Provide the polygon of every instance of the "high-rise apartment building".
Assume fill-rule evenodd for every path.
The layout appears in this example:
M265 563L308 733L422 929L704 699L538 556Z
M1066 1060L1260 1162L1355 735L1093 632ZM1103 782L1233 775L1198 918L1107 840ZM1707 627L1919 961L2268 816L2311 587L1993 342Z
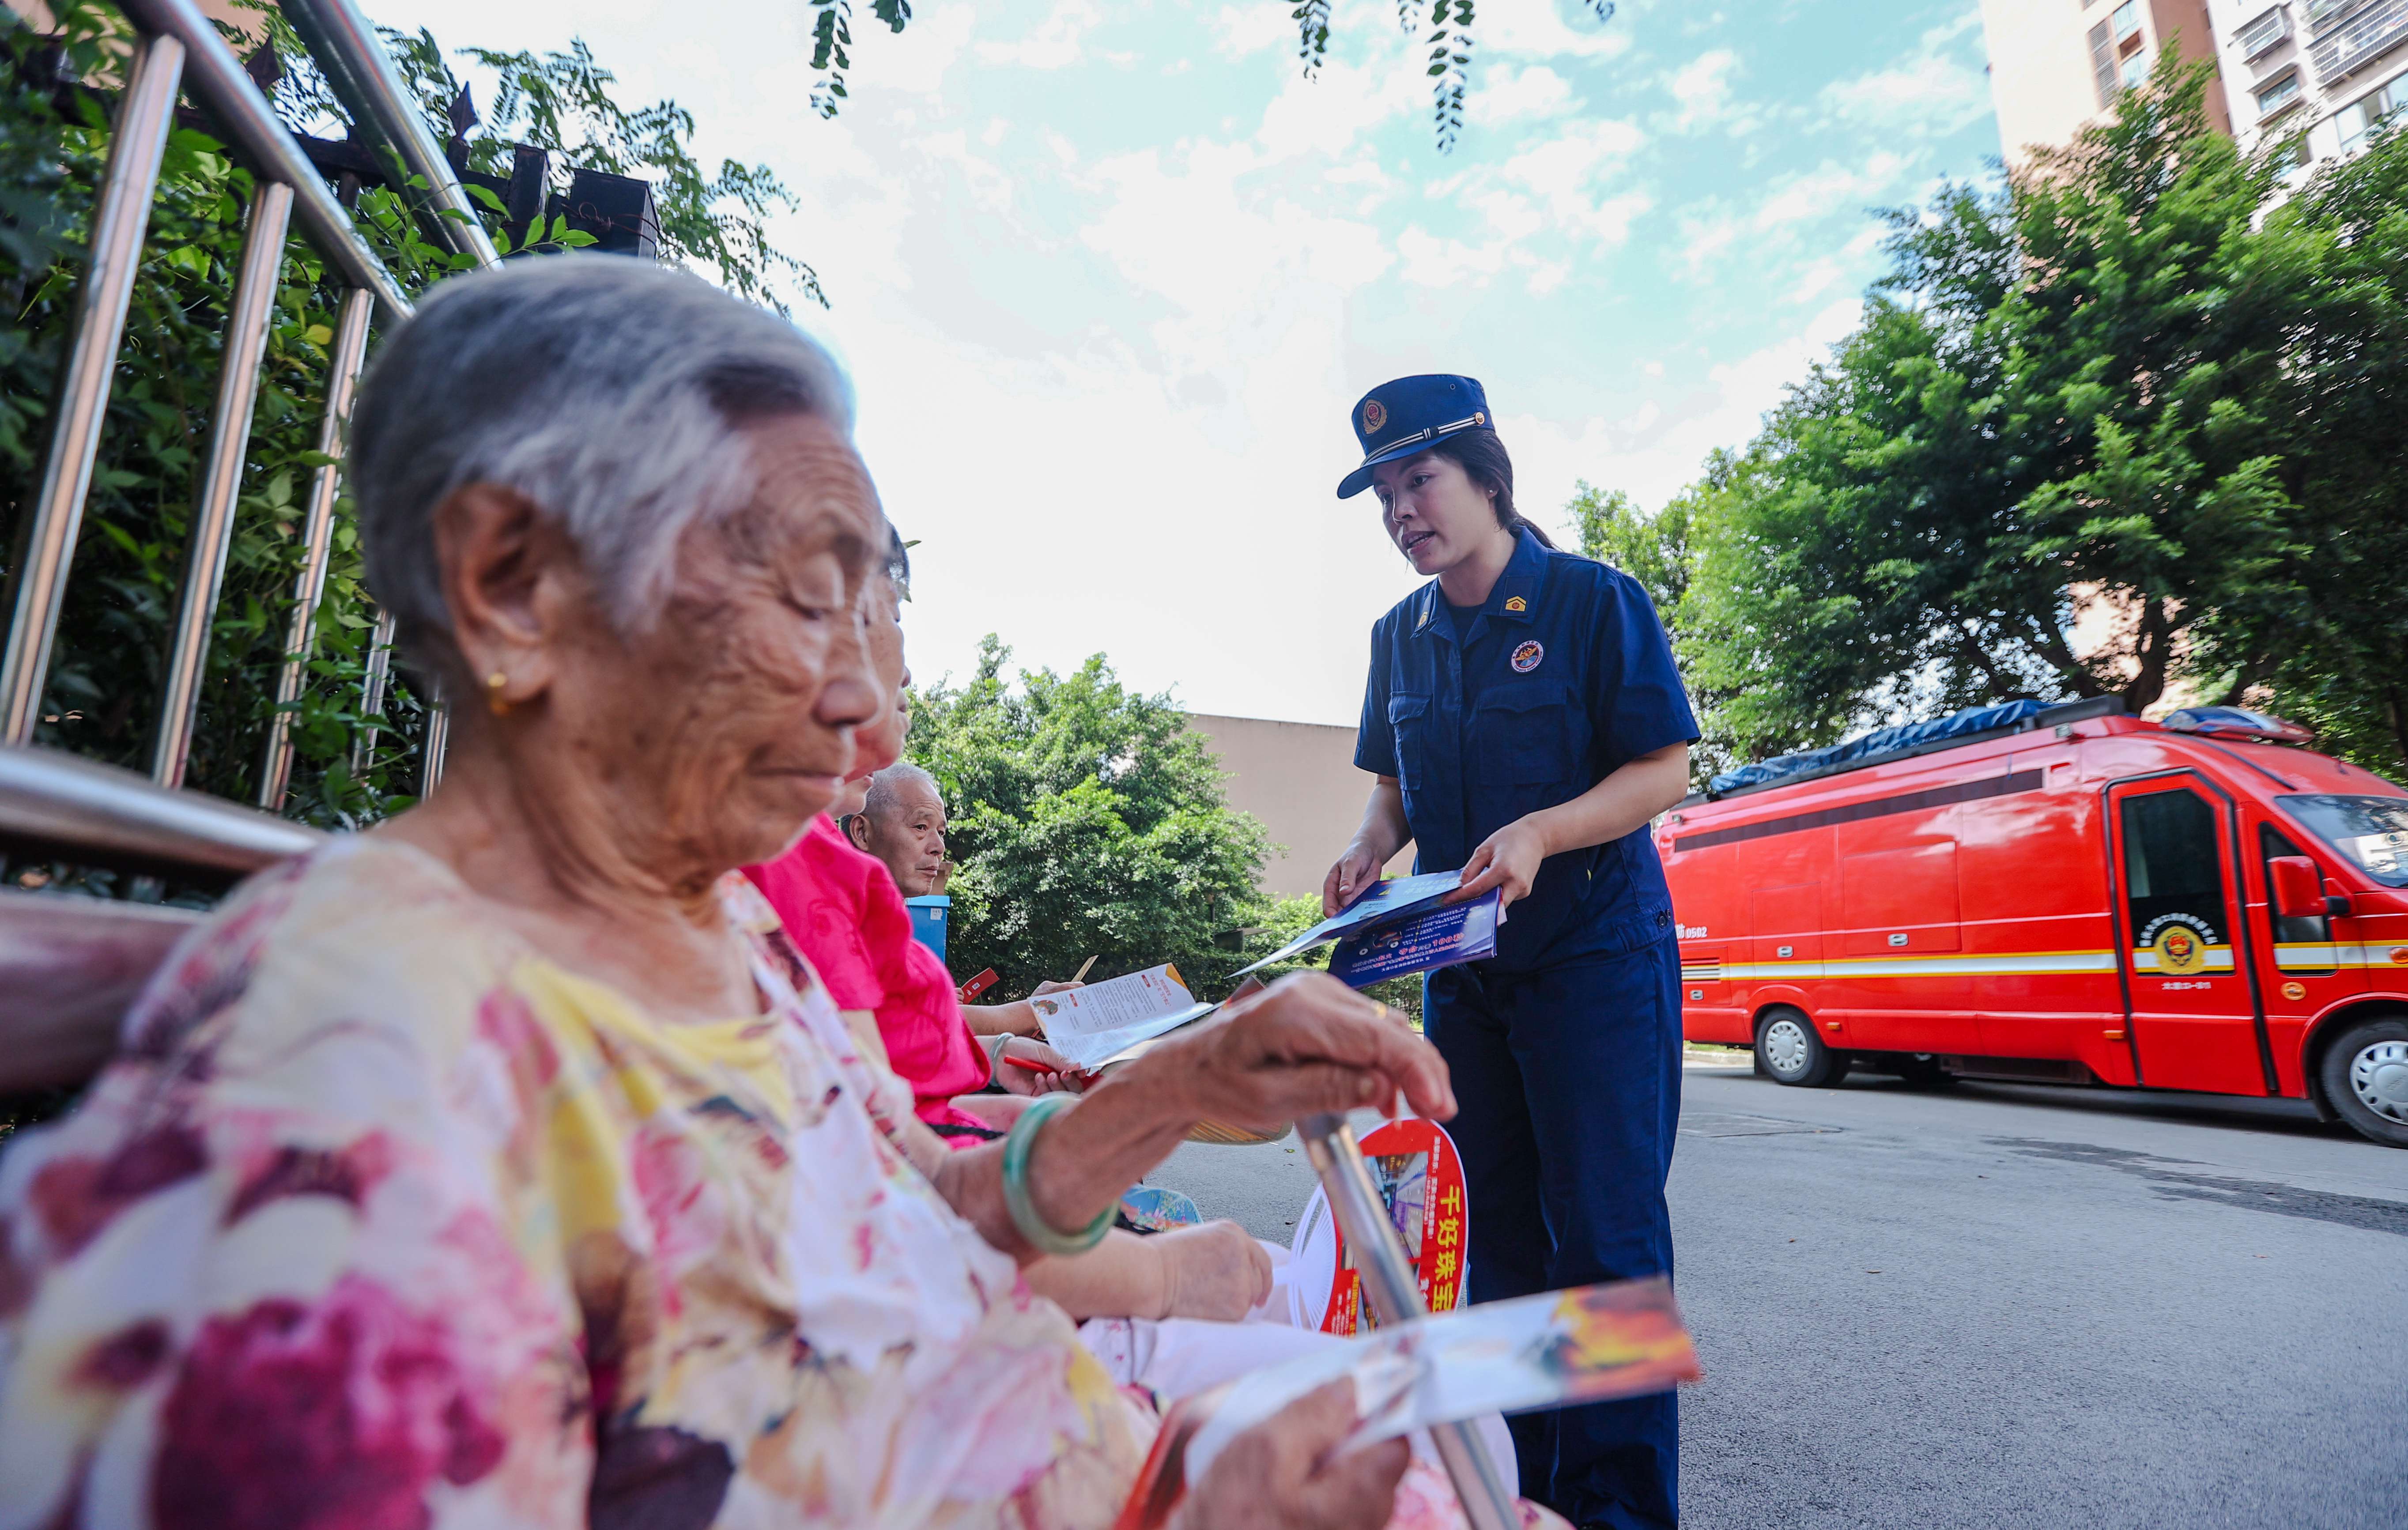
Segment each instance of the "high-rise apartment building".
M2212 122L2250 153L2271 142L2289 143L2299 169L2358 150L2391 114L2408 107L2408 0L1982 0L1994 103L2009 162L2022 163L2033 146L2062 143L2109 111L2117 93L2145 79L2168 49L2186 60L2213 59L2218 70L2205 103Z
M2242 148L2250 152L2271 140L2295 140L2301 168L2358 150L2389 114L2408 105L2408 0L2301 0L2269 5L2266 0L2207 0L2234 127Z
M2216 56L2209 7L2202 0L1982 0L1993 100L2009 164L2022 164L2033 147L2069 142L2081 128L2105 116L2119 93L2144 79L2168 50L2187 62ZM2224 132L2231 129L2221 85L2211 85L2207 106L2213 122Z

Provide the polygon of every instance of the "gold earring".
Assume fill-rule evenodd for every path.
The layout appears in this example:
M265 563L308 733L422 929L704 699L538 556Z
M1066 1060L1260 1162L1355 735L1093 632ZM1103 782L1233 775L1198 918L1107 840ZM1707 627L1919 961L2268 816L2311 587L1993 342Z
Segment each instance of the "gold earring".
M503 671L495 670L488 675L486 681L488 692L488 707L491 714L497 717L506 715L510 708L511 703L503 695L503 690L508 683L508 677Z

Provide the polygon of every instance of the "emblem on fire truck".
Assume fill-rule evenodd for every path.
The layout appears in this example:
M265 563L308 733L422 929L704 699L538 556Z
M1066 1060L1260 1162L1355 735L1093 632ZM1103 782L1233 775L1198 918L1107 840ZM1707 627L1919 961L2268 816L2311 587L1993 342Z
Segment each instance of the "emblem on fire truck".
M2214 932L2193 915L2171 914L2161 916L2142 932L2141 947L2155 951L2157 971L2169 977L2187 977L2206 969L2210 946L2214 943Z

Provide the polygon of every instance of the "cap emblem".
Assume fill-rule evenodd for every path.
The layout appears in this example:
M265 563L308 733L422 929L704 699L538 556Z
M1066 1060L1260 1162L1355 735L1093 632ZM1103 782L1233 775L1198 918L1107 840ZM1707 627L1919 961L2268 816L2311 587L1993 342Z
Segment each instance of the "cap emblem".
M1386 423L1388 416L1386 408L1382 402L1375 398L1364 401L1361 412L1364 431L1367 435L1378 433Z
M1522 612L1527 610L1527 602L1524 597L1518 595L1508 598L1504 605L1504 610L1511 612Z
M1527 640L1517 646L1511 656L1510 664L1514 672L1526 674L1535 669L1543 658L1543 646L1536 640Z

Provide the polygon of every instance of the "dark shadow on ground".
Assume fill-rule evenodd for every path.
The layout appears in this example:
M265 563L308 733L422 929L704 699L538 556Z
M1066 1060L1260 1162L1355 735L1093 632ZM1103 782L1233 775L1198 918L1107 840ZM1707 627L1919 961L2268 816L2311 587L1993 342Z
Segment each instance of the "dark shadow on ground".
M2314 1107L2304 1100L2223 1095L2098 1086L1962 1081L1940 1090L1921 1088L1888 1075L1853 1072L1837 1089L1892 1094L1923 1093L2010 1105L2022 1105L2300 1137L2348 1140L2378 1151L2384 1150L2340 1124L2318 1120ZM1734 1071L1727 1076L1761 1083L1773 1099L1785 1091L1773 1080Z

